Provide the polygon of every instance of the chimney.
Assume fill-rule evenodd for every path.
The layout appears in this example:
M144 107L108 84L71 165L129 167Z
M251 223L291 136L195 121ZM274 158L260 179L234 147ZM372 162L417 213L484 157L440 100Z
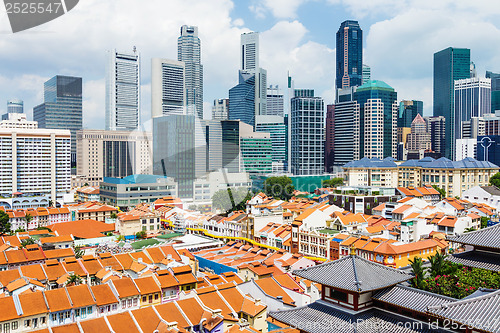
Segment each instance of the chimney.
M218 315L221 315L222 311L221 309L216 309L212 311L212 318L214 318Z
M261 300L262 299L258 298L256 299L255 300L255 305L257 306L261 305Z

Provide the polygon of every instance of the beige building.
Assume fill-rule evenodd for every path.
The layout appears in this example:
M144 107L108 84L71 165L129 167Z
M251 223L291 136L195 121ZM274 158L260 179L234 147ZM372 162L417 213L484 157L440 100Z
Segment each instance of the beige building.
M81 130L77 132L77 175L84 178L89 186L98 186L104 177L114 177L119 178L128 176L134 174L152 174L152 132L131 131Z

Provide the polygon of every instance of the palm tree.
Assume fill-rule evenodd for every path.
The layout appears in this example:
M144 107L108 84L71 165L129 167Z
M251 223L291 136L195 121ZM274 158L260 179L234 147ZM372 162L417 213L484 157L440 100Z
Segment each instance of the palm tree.
M24 218L25 222L26 222L26 226L25 230L28 230L29 223L33 220L33 216L31 214L27 213Z
M23 248L29 245L35 244L35 242L33 238L29 237L30 238L27 238L21 241L20 247Z
M110 216L111 219L115 219L119 216L114 212L113 211L110 215Z
M444 274L443 273L445 262L444 263L445 257L446 256L441 253L442 252L437 251L435 255L429 257L430 266L430 270L431 276L435 277L435 276Z
M415 277L412 281L413 286L417 288L422 289L425 275L425 271L423 267L423 265L422 258L418 257L416 257L412 260L410 259L411 266L413 273Z
M70 274L67 279L66 282L66 286L70 286L77 285L81 284L83 280L82 279L79 275L71 274Z

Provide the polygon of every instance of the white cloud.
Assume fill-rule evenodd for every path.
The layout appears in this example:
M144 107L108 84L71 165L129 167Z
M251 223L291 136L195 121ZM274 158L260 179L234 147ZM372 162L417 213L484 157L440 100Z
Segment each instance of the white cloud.
M300 6L309 0L261 0L259 4L252 6L258 18L265 16L265 12L266 10L270 11L275 18L282 19L292 19L297 17L297 11Z

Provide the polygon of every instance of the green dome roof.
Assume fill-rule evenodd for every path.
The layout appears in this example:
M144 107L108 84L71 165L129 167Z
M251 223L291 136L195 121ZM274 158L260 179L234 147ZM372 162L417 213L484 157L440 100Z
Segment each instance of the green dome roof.
M369 80L369 81L357 88L356 91L367 90L375 89L384 90L394 91L394 88L393 88L383 81L377 80Z

